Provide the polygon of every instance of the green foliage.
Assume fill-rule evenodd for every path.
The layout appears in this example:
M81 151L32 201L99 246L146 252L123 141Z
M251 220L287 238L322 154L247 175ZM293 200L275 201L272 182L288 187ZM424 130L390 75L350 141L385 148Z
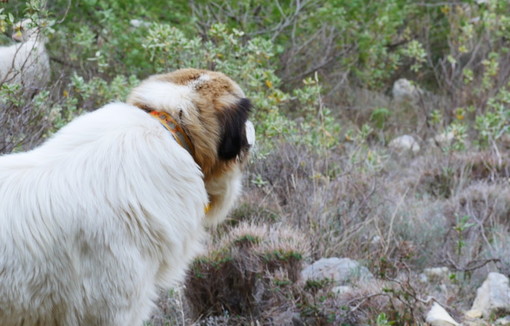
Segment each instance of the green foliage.
M450 133L453 135L453 140L451 144L451 148L449 149L456 150L461 150L465 149L465 144L467 136L467 129L468 129L466 124L459 121L455 121L448 126L446 130L447 134Z
M410 68L412 72L418 72L426 61L427 54L423 46L420 42L416 40L411 40L407 45L402 51L402 54L410 58L414 61Z
M309 78L305 80L302 88L295 89L291 95L279 88L281 82L276 73L276 66L274 62L275 48L270 41L260 37L252 38L245 42L243 38L245 32L235 29L230 29L224 24L214 24L207 32L205 41L198 37L189 38L180 30L167 24L156 24L150 28L146 38L142 44L149 56L150 61L158 73L190 66L221 71L238 81L254 105L257 134L263 145L270 147L272 137L288 137L297 142L329 148L335 145L337 141L337 136L340 129L338 123L334 121L330 112L321 102L321 88L317 77L313 79ZM285 116L284 108L290 104L304 117L303 121L298 125ZM299 133L300 137L293 137Z
M394 322L390 322L388 319L387 315L385 313L381 313L377 316L376 321L376 325L379 326L389 326L395 324Z
M123 78L126 92L133 86L134 76L142 78L151 73L169 71L184 67L194 67L222 71L240 83L255 106L255 118L261 156L271 150L276 137L322 150L331 150L339 145L341 126L336 117L336 108L328 108L322 96L330 87L330 76L323 80L312 67L324 67L316 62L322 47L327 46L330 66L347 72L351 80L372 88L381 88L391 81L398 68L427 75L424 71L444 62L460 69L459 79L464 85L477 88L471 93L479 99L488 99L487 111L480 110L483 103L469 103L475 109L465 120L447 124L442 122L450 115L439 111L432 118L434 124L454 132L457 140L453 149L462 151L473 128L478 132L480 145L484 146L499 139L508 129L506 123L508 112L489 91L498 85L508 47L498 39L510 26L505 14L507 6L498 1L486 6L472 4L425 7L407 0L375 1L366 0L317 2L313 1L257 4L244 0L214 5L205 1L188 2L177 0L169 2L158 0L148 5L147 0L120 1L88 0L73 4L63 0L45 2L33 0L28 2L8 4L0 14L0 28L4 30L23 17L31 17L44 20L43 28L48 35L50 52L62 54L55 57L56 65L74 84L73 76L80 76L90 87L81 94L69 88L57 90L61 94L65 91L77 100L70 104L57 104L67 117L55 126L55 130L81 110L90 110L114 99L122 99L124 92L113 89L114 95L104 94ZM379 107L370 114L371 126L381 130L387 127L389 111ZM289 87L278 73L283 65L285 70L299 68L293 72L304 79L303 85ZM471 56L478 41L492 41L493 47L486 51L484 46L479 59L466 61L465 56ZM439 21L431 26L430 39L424 38L416 27L430 20ZM293 55L288 64L278 60L288 53ZM330 36L331 44L324 44L323 33ZM91 98L91 89L97 90L99 97Z
M370 118L371 122L375 125L376 128L380 129L384 129L385 125L387 121L391 115L391 111L390 111L386 108L377 108L372 111Z
M157 72L169 71L190 66L205 69L214 69L223 72L239 82L254 105L255 109L255 120L260 121L256 126L259 139L266 139L276 135L288 133L291 123L281 112L280 103L287 100L289 96L276 87L279 83L278 77L276 77L274 63L270 60L274 55L274 48L270 42L261 38L250 39L246 44L242 43L243 32L236 29L229 30L225 25L219 24L214 25L208 30L207 39L203 41L197 37L189 38L180 30L167 24L155 24L148 32L147 37L142 44L148 53L150 61Z
M298 252L294 251L276 250L273 251L264 253L262 256L263 260L269 263L271 263L275 264L284 263L290 261L301 261L303 258L302 254Z
M334 285L334 281L333 280L328 278L323 278L325 279L314 280L310 279L306 280L304 289L308 291L315 292L319 290L324 289L333 285Z
M238 238L233 241L234 245L238 247L247 247L258 244L261 240L259 237L247 234L248 235L244 235Z
M470 217L471 216L466 215L461 217L457 216L456 217L456 224L453 228L456 233L457 237L456 250L457 255L459 258L462 254L462 251L466 244L464 239L465 235L465 232L470 228L477 225L473 223L469 223Z
M19 94L21 90L21 85L17 84L11 84L5 83L1 85L0 92L0 104L4 105L11 105L20 106L23 102L23 98L19 96Z
M475 128L479 134L479 141L482 146L490 145L504 135L510 133L510 92L508 89L509 85L501 90L492 98L488 102L488 107L485 113L476 116L475 123Z
M152 66L146 59L144 49L139 45L147 33L148 25L155 21L162 22L170 22L178 24L185 30L189 29L190 25L181 23L189 21L185 18L190 14L186 1L166 1L156 0L149 3L145 0L122 1L90 0L70 4L65 0L56 0L48 3L49 11L62 20L52 39L51 47L56 53L66 49L66 63L100 73L105 76L118 74L133 75L147 75L154 72ZM130 22L134 19L138 19L140 27ZM161 9L167 8L163 16Z
M393 52L388 48L396 41L395 37L405 21L403 17L408 16L408 11L412 6L409 1L403 0L378 1L362 0L350 1L337 0L325 2L316 12L312 13L307 18L308 23L303 24L302 30L315 30L318 25L325 24L334 27L338 35L337 45L343 53L340 59L343 67L352 71L353 75L369 85L377 87L382 85L398 66L400 60L398 53Z

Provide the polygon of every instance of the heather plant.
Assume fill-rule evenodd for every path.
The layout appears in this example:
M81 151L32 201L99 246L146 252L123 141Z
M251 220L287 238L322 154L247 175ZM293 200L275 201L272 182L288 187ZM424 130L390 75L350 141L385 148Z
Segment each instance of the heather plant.
M298 279L303 262L309 255L308 242L293 230L286 227L258 226L248 223L242 223L231 230L215 243L208 254L197 258L192 265L188 273L185 294L191 306L194 316L223 315L225 311L232 315L248 316L260 320L270 320L272 314L283 312L288 308L295 309L292 292L292 288Z

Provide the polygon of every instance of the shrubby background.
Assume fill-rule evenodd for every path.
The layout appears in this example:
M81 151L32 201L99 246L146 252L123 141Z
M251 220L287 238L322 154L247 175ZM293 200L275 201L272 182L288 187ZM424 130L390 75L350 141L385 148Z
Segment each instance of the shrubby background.
M192 265L186 288L162 293L158 311L148 324L259 325L284 324L333 325L348 324L403 325L423 322L432 295L456 316L470 307L477 288L490 270L510 274L510 169L509 156L510 86L510 5L506 0L468 1L361 0L217 1L141 0L84 0L12 1L0 4L0 42L8 45L12 23L31 16L45 32L52 70L52 82L32 98L20 98L18 87L7 84L0 85L0 153L7 153L31 149L79 114L125 98L130 89L148 75L188 67L221 70L239 83L253 103L258 142L245 183L245 195L225 226L211 231L210 251ZM368 267L380 283L357 287L349 297L333 295L329 282L302 283L298 276L301 267L323 257L349 257ZM448 284L441 289L420 282L418 276L426 267L447 266L450 272ZM405 134L413 136L421 148L414 152L388 146L392 139ZM402 77L411 81L404 97L393 96L393 84ZM290 236L273 235L275 229Z

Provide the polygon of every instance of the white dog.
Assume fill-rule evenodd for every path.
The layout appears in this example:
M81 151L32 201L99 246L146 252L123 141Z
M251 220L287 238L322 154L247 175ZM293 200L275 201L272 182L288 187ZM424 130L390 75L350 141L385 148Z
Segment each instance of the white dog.
M241 191L241 171L254 140L253 126L247 119L251 105L237 84L221 73L191 69L186 69L163 75L153 76L132 91L127 104L114 103L77 118L40 147L29 152L0 156L0 326L71 326L76 325L111 326L141 326L144 319L148 318L158 287L168 287L183 279L188 262L201 250L205 224L219 223L224 218Z

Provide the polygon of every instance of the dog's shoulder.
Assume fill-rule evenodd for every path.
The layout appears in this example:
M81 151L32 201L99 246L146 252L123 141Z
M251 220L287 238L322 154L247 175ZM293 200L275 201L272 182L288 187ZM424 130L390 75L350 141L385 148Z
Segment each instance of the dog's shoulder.
M150 121L149 117L146 113L135 107L125 103L115 102L106 105L94 111L81 115L62 128L60 132L63 133L70 132L75 133L80 131L87 132L104 130L105 132L112 131L114 132L123 127L133 127L139 125L144 125L144 122Z
M62 128L45 143L43 147L56 149L63 148L70 150L74 148L81 151L85 150L87 145L97 146L97 143L123 145L119 140L123 137L129 137L141 134L153 134L157 136L165 131L158 129L158 123L145 112L133 106L123 103L111 103L94 111L86 113L76 118Z

